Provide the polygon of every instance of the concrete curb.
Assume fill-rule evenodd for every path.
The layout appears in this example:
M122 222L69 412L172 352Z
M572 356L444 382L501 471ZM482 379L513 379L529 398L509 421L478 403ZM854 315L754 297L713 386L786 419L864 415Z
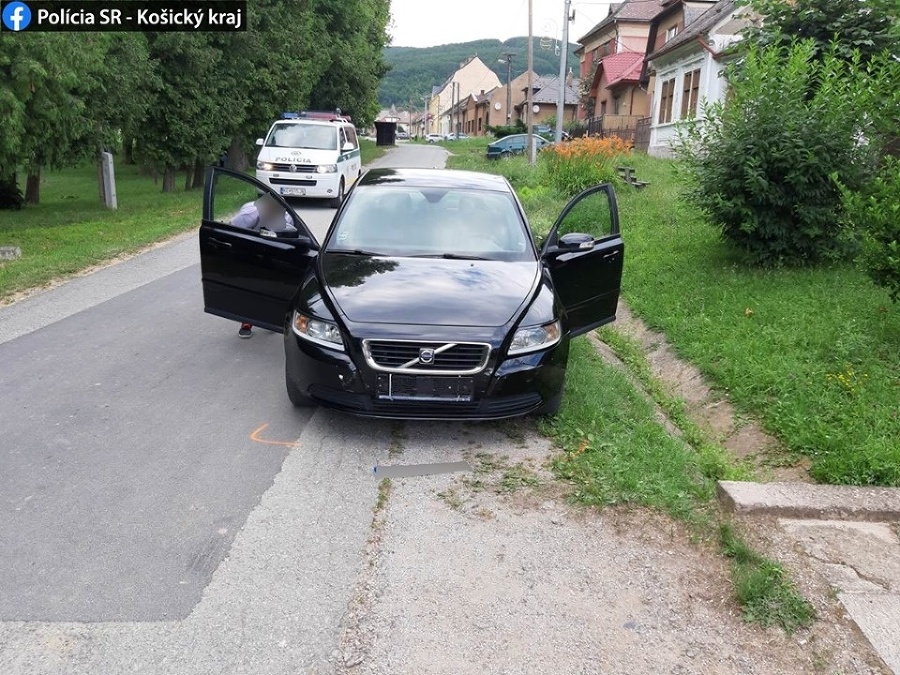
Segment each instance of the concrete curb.
M718 481L718 497L730 511L740 514L761 514L787 518L868 521L900 521L900 488L841 486L794 483L762 483Z

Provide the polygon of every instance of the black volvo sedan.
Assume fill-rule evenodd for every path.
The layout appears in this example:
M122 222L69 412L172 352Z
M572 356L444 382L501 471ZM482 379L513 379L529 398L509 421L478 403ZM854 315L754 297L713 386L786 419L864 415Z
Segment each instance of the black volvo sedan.
M608 183L590 188L569 202L544 240L536 239L514 190L502 176L451 170L373 169L356 183L336 215L321 245L285 200L251 177L213 166L207 175L200 240L205 312L284 333L286 389L294 405L320 405L363 416L405 419L450 419L481 420L557 412L562 398L570 339L615 319L624 255L614 191ZM231 223L259 194L272 196L281 210L272 227L243 228Z

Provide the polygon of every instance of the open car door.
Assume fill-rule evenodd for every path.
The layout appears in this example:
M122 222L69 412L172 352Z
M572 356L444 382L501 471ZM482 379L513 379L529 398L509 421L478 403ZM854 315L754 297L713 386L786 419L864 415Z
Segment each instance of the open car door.
M211 166L206 175L202 221L199 234L205 312L248 323L283 333L289 304L309 266L317 254L318 246L307 226L284 200L266 186L246 174Z
M564 329L572 336L583 334L615 319L621 284L624 256L624 243L620 235L618 213L614 190L610 184L603 184L585 190L570 201L560 215L545 242L542 253L544 263L550 271L557 294L566 311Z

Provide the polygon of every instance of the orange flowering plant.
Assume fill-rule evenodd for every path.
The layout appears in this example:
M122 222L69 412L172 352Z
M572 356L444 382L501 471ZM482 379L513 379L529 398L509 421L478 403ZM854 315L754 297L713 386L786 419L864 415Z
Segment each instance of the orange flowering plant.
M614 136L603 138L596 136L588 136L546 147L541 152L541 158L553 186L564 194L572 196L591 186L605 182L613 182L616 177L615 164L617 157L631 153L633 143Z

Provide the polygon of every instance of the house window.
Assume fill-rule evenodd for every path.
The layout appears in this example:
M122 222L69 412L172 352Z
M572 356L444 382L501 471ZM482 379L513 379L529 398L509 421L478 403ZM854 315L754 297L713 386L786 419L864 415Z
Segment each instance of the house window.
M663 82L662 85L658 121L661 124L670 123L672 120L672 113L675 82L675 78L671 78Z
M665 43L667 43L671 40L677 35L678 31L678 26L676 25L667 29L665 35Z
M700 89L700 69L696 69L685 74L681 108L681 118L683 119L696 116Z
M600 109L600 116L606 115L607 101L605 100L601 102Z
M619 115L620 113L620 99L617 95L613 100L613 114L615 115Z

